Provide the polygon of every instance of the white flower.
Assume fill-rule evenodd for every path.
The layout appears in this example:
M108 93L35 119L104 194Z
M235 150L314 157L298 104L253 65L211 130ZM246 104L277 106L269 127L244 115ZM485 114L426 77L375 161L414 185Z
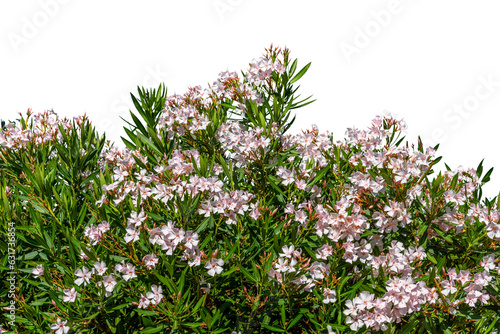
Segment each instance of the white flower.
M127 228L126 229L127 233L124 238L124 240L128 243L131 241L135 242L135 241L139 240L140 236L140 231L137 231L132 224L129 224Z
M137 212L133 211L132 210L130 218L127 219L127 222L130 224L136 225L134 226L137 227L141 226L141 223L145 221L147 217L145 214L145 212L143 210L138 216Z
M125 268L124 266L120 271L123 275L122 275L126 282L127 281L130 279L138 276L135 274L135 268L132 264L128 263Z
M142 308L144 309L148 307L150 303L150 300L145 297L141 294L141 297L139 301L138 308Z
M57 320L57 323L51 325L51 329L53 330L57 330L55 332L55 334L63 334L68 332L70 328L70 327L64 325L68 322L66 321L61 322L61 320L58 316Z
M77 294L74 287L71 289L65 289L63 290L66 296L63 296L63 301L66 302L74 302L76 298Z
M337 299L336 296L336 292L337 291L326 288L325 287L323 294L325 297L323 301L323 303L335 303Z
M84 266L82 269L78 269L75 271L75 275L79 277L79 278L75 280L75 285L76 283L79 287L82 283L84 283L84 287L87 283L90 283L89 279L91 278L91 274L87 267Z
M101 233L105 233L105 232L109 231L110 227L110 226L109 222L105 221L102 221L101 224L98 225L97 228Z
M275 267L276 271L281 272L286 272L288 271L288 267L287 262L285 259L280 257L278 260L278 263L275 264Z
M195 266L199 266L201 263L201 255L198 248L196 247L192 249L185 249L183 255L185 258L184 260L188 259L188 264L190 267Z
M103 276L103 280L101 284L103 284L105 288L106 292L112 292L114 288L117 283L116 279L114 278L112 274L111 274L107 276Z
M90 258L86 255L82 249L81 248L80 254L80 258L85 260L89 260Z
M98 275L100 275L102 276L108 268L107 269L106 264L103 260L102 262L96 262L95 261L94 266L97 271Z
M201 291L202 289L205 293L209 293L211 289L211 284L206 282L203 278L200 282L200 285L206 285L205 287L201 287Z
M154 268L158 262L158 259L156 255L154 254L147 254L143 259L143 260L145 264L148 269Z
M221 259L212 259L205 264L205 268L208 269L208 274L212 276L215 276L215 273L220 274L222 271L223 270L221 266L224 265L224 261Z
M487 256L484 256L482 261L481 261L480 265L486 269L484 270L491 271L496 269L495 261L495 257L494 254L491 254Z
M156 305L160 302L163 297L162 292L162 287L160 286L152 285L151 290L153 291L146 294L147 298L149 298L154 305Z
M198 234L195 232L191 231L187 231L183 241L186 248L191 249L196 246L198 245Z
M43 266L41 265L37 265L36 267L32 269L32 274L33 274L35 279L42 275L43 275L44 271Z
M284 253L279 253L280 258L281 257L285 257L290 258L292 255L294 251L294 245L292 245L289 247L285 245L285 246L282 247L282 249Z
M173 228L171 232L168 236L169 239L176 245L183 241L185 233L185 231L181 228Z

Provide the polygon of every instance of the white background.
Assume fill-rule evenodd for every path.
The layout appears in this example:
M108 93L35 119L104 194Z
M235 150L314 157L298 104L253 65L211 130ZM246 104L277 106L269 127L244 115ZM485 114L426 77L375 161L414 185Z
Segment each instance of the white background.
M152 1L3 0L0 4L0 119L17 119L17 114L31 108L35 112L52 109L61 117L87 114L99 131L121 146L120 136L124 135L122 117L129 119L128 109L132 108L129 92L136 93L136 86L156 87L164 81L171 93L183 93L189 85L206 85L214 81L221 70L244 70L253 58L258 58L270 44L289 47L301 66L312 62L311 69L301 81L302 96L314 95L316 102L297 112L297 120L290 132L294 134L316 123L321 131L331 130L337 139L343 138L347 127L366 128L374 116L388 111L405 119L408 126L407 138L414 142L419 134L427 145L441 143L438 153L451 168L462 166L475 168L484 157L485 171L496 165L491 182L483 188L489 197L497 195L500 188L499 122L500 98L500 5L499 1L424 0L316 1L224 0Z

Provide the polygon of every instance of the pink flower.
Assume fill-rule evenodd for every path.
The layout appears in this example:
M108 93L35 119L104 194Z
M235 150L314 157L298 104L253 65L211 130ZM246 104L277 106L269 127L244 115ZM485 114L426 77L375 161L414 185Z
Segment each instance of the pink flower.
M456 292L458 290L453 286L455 285L451 282L447 280L443 280L441 283L441 285L443 288L441 292L442 292L442 294L446 296L451 293L452 294Z
M474 307L478 299L478 294L477 296L475 292L478 292L480 296L481 293L477 291L473 292L468 293L465 298L464 302L470 306L470 307Z
M110 226L109 222L105 221L102 221L101 224L98 225L97 228L101 233L105 233L105 232L109 231L110 227Z
M188 264L190 267L195 266L199 266L201 262L201 255L198 248L196 247L195 247L191 249L188 248L184 250L183 256L182 260L188 260Z
M304 224L308 219L308 218L304 210L299 210L295 212L295 220L298 221L302 224Z
M326 266L325 264L321 262L315 261L311 266L309 269L310 274L313 279L321 280L325 278L325 275L328 275L330 272L329 267L331 267L327 264Z
M346 308L343 312L344 314L348 316L351 315L355 317L357 315L358 311L358 309L355 303L354 304L352 300L347 300L345 304Z
M93 245L97 244L101 239L102 238L102 234L101 230L96 227L92 225L90 226L85 227L84 235L91 241Z
M350 325L350 329L354 331L356 331L360 328L364 326L364 324L363 320L357 318L353 318L349 316L346 319L346 324Z
M147 170L143 169L142 168L138 174L136 171L135 175L139 181L146 183L150 183L151 179L151 178L146 175L147 174Z
M493 254L491 254L487 256L484 256L482 261L481 261L480 265L486 269L484 270L491 271L496 269L495 260L495 255Z
M288 267L287 262L285 259L281 258L279 258L278 261L279 262L275 264L276 271L281 272L286 272L288 271Z
M308 184L304 181L306 180L299 180L295 181L295 183L298 189L303 190L305 190L307 185Z
M204 217L210 217L210 214L212 210L212 206L211 208L210 204L204 203L202 204L202 208L198 210L198 212L200 215L204 215Z
M481 295L478 298L480 302L484 305L487 304L489 299L490 299L490 295L485 291L483 291L485 290L481 291Z
M332 255L333 249L333 247L329 245L324 245L318 249L317 250L316 257L319 259L327 260L328 256Z
M150 234L149 240L153 245L156 244L161 244L163 241L164 234L160 228L157 227L150 230L149 231L149 236Z
M293 204L289 203L288 203L285 208L284 212L287 213L289 213L294 214L295 213L295 209Z
M295 179L294 178L293 172L289 173L287 173L282 176L283 182L284 185L287 186L292 183L293 183Z
M454 268L450 268L452 269L449 269L447 273L450 281L451 282L455 281L457 277L456 269Z
M261 215L261 214L258 209L259 208L255 208L251 211L250 216L251 218L255 220L257 220Z
M124 181L125 177L129 175L129 173L121 168L115 167L113 170L113 171L115 174L114 176L115 180L122 181Z

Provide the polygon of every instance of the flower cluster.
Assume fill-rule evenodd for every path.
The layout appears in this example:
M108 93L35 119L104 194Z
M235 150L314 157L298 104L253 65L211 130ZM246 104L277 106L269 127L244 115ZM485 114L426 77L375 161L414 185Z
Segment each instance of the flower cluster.
M296 108L291 81L296 65L288 66L288 53L268 55L253 61L247 73L223 72L209 88L191 87L185 95L156 96L153 102L166 101L163 110L150 112L158 117L156 127L147 122L148 134L155 130L165 146L138 136L133 150L108 146L96 155L97 169L81 171L89 179L82 216L86 215L88 224L73 235L83 235L84 244L71 239L71 261L64 258L52 267L31 262L29 271L45 285L53 285L60 300L51 300L56 310L51 328L59 334L69 332L67 321L71 321L75 331L96 325L99 331L120 331L99 314L91 319L81 319L71 306L86 307L97 300L106 299L98 307L115 316L134 305L134 312L142 316L138 328L147 332L172 329L167 327L196 325L201 329L244 317L245 304L263 309L251 313L252 320L268 327L290 330L286 315L312 332L332 331L329 321L346 323L351 331L398 331L413 317L441 323L451 332L461 331L463 324L456 320L486 313L497 300L496 288L500 271L498 248L500 237L500 212L495 201L481 201L481 170L459 168L440 173L435 179L429 178L437 161L434 149L401 142L400 137L407 125L389 114L375 117L367 130L348 129L344 141L335 141L331 132L320 134L317 127L294 136L278 133L282 120L267 122L282 111ZM30 141L60 140L55 116L48 112L34 119L39 126L23 129L9 123L0 135L0 145L6 149L21 149ZM228 113L244 113L248 103L265 115L261 126L228 118ZM238 312L219 321L217 305L242 305ZM55 217L66 203L53 202ZM13 183L10 196L26 189ZM85 119L62 124L66 128L82 123ZM267 302L269 298L279 301L279 307ZM491 323L476 326L475 333ZM43 214L44 222L53 218ZM141 96L140 104L149 98ZM175 324L167 319L178 319Z
M383 297L377 297L366 290L352 300L347 300L346 305L347 309L342 312L347 315L346 322L352 330L357 330L364 326L376 330L387 330L387 323L400 323L403 316L419 311L424 303L435 303L438 296L435 288L429 289L426 285L424 281L414 282L413 278L409 277L404 279L396 278L387 280L387 291Z
M168 221L166 225L164 224L159 227L156 227L149 230L149 240L153 246L156 244L160 246L162 250L166 251L166 255L172 255L178 245L183 244L184 246L184 251L183 258L193 260L188 263L191 266L200 264L200 253L198 247L199 238L197 233L192 231L186 231L183 229L174 227L173 221Z
M48 110L35 114L29 108L27 115L32 116L31 121L32 127L24 127L20 124L12 123L7 123L4 130L0 132L0 147L4 147L15 150L18 150L26 147L27 143L34 143L35 145L39 145L43 143L56 141L61 142L63 138L59 131L59 126L61 126L65 129L69 129L73 128L75 122L78 126L88 119L86 116L73 117L73 121L67 118L59 118L57 114L52 110Z
M245 131L244 127L239 122L233 121L227 121L219 127L216 134L217 140L221 143L221 147L227 152L228 158L233 159L237 162L234 164L238 167L245 167L247 163L257 160L267 153L269 150L270 139L263 135L262 134L263 129L259 127Z
M151 288L151 292L147 292L145 297L142 293L138 303L134 303L139 306L137 307L145 309L151 304L156 306L163 299L163 295L162 293L163 291L161 286L152 285Z
M330 265L322 262L315 261L310 265L310 259L302 255L302 249L295 250L295 245L285 246L282 247L283 253L280 253L278 259L274 265L274 269L270 269L268 273L270 280L276 279L277 282L284 283L286 273L288 273L293 280L289 281L296 285L303 285L303 291L312 292L312 288L316 286L317 283L325 279L330 274Z
M191 106L175 96L168 99L164 110L163 110L158 122L158 134L163 128L168 134L168 138L171 139L176 135L183 136L186 134L205 129L210 123L207 117L201 114L192 106Z
M105 221L103 221L96 227L93 226L93 225L85 227L85 230L84 235L88 238L92 245L94 245L98 243L101 239L104 233L106 233L110 228L109 223Z

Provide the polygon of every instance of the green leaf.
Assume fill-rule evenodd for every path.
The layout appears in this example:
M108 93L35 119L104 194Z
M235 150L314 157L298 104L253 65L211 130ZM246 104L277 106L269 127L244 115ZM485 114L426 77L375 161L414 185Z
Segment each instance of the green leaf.
M444 240L450 243L453 243L453 241L450 236L445 234L443 231L436 227L436 228L433 229L436 233L440 235Z
M156 153L157 153L161 158L162 154L161 152L151 140L141 133L137 133L137 136L149 147Z
M245 277L246 277L254 283L257 283L258 281L256 277L252 276L252 274L241 265L239 265L240 272L242 272Z
M172 280L171 278L164 276L161 275L154 271L155 276L164 284L165 284L172 294L178 294L178 289L176 285Z
M403 327L399 333L402 334L407 334L414 330L416 327L417 329L417 324L421 321L416 317L412 317L413 319Z
M306 73L309 68L311 64L311 62L305 66L290 80L289 84L292 84L296 82Z
M266 324L262 323L261 326L274 332L282 332L282 333L286 331L280 328L276 327Z
M427 253L427 258L433 263L437 265L438 263L434 256L429 253Z
M316 183L321 179L322 179L325 174L329 171L330 167L331 166L326 166L319 172L318 172L314 178L307 186L310 187L314 185Z
M159 327L150 327L140 331L142 332L140 333L156 333L161 331L166 328L165 327L164 325L160 325Z
M271 175L266 175L268 182L279 194L280 198L283 198L283 201L286 196L284 192L279 188L278 183L279 185L279 180L275 177Z
M284 326L286 325L286 316L285 307L285 303L283 302L282 304L281 302L280 313L283 327ZM282 301L281 299L280 301Z
M299 313L289 324L287 328L287 330L290 330L303 316L304 315Z
M483 165L484 159L482 159L476 170L476 174L478 178L480 178L482 174L483 169Z
M481 181L482 183L486 183L490 181L490 177L492 173L494 168L492 166L492 168L488 170L488 171L485 175Z

